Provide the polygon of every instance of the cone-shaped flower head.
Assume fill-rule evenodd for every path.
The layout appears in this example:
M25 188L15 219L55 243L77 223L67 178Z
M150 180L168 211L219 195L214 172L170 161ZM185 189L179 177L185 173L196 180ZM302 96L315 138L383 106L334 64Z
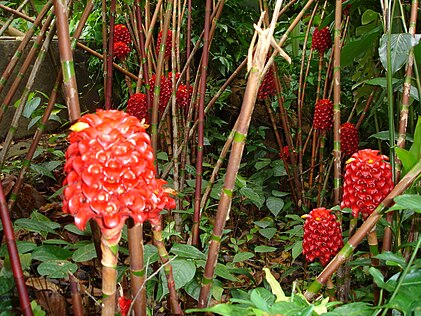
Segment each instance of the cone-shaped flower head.
M161 209L175 207L174 199L168 196L171 190L162 186L167 182L155 178L154 156L149 137L145 130L145 126L136 118L121 111L113 110L106 111L100 109L94 114L86 114L71 128L73 132L69 136L70 144L66 152L66 161L64 169L67 175L63 184L67 186L64 191L63 211L72 214L75 218L75 225L83 231L88 220L92 218L97 221L104 236L109 239L119 239L120 233L126 219L131 216L135 222L142 223L148 219L153 224L159 224Z
M358 147L359 139L358 130L356 129L354 124L347 122L341 126L340 131L341 149L344 154L348 157L358 151Z
M177 91L176 96L176 102L178 106L183 108L187 107L190 103L191 98L193 90L193 87L190 85L188 90L186 85L180 84Z
M326 27L320 30L317 28L314 30L312 38L312 48L318 51L320 55L323 55L326 50L332 47L332 41L330 32L328 27Z
M333 105L331 101L327 99L322 99L317 102L315 106L313 122L313 126L315 129L326 130L331 129L333 126Z
M129 46L126 43L122 42L114 42L113 47L114 57L121 59L123 59L127 57L131 50Z
M353 154L346 164L345 170L343 194L341 205L342 208L351 208L354 217L357 217L361 211L364 219L369 216L394 187L392 176L392 172L390 164L384 161L389 159L384 155L379 155L379 150L364 149Z
M166 107L171 97L172 91L172 80L170 76L168 80L168 78L164 76L161 76L160 92L159 107L161 111L165 110ZM154 73L149 80L150 89L151 93L151 104L153 101L154 95L154 91L156 79L156 75Z
M259 100L263 100L276 94L276 87L274 81L274 77L272 69L269 69L264 78L259 88L257 97Z
M114 27L114 42L123 42L129 45L132 43L130 33L127 27L123 24L116 24Z
M167 58L171 56L172 42L172 31L170 30L168 30L167 37L165 45L165 58ZM161 46L163 31L160 31L158 35L156 47L156 51L158 55Z
M317 208L312 210L309 214L302 216L306 218L304 225L303 242L303 253L307 260L311 262L318 258L323 266L326 266L329 261L332 259L343 246L342 233L340 224L337 220L335 215L331 213L331 211L324 208Z
M148 112L146 100L146 95L142 93L137 93L132 95L129 99L127 103L126 113L133 116L137 117L140 121L144 120L147 125L149 122Z
M287 163L290 163L290 155L289 148L288 146L284 146L281 151L279 155L282 160L284 158Z

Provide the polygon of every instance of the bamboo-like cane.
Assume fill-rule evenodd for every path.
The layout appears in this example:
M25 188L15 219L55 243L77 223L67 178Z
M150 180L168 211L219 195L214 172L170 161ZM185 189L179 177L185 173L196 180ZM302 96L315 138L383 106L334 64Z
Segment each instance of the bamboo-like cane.
M83 306L78 282L77 278L71 273L69 273L69 279L71 290L72 305L72 309L74 314L74 316L83 316Z
M210 244L199 297L198 306L202 308L207 306L215 268L217 261L221 239L226 220L229 214L235 182L244 148L251 117L254 107L260 82L264 75L264 69L272 65L270 64L265 64L266 57L272 42L272 38L278 14L280 10L282 2L278 0L276 3L271 24L269 29L260 32L254 56L253 55L253 48L257 32L253 38L252 43L249 49L249 76L242 106L238 120L238 127L235 132L223 188L221 193L221 197L218 205L215 223ZM263 13L256 28L256 30L260 28L263 20Z
M49 33L38 55L31 72L24 90L20 99L19 104L15 112L8 132L4 143L2 151L0 153L0 165L4 164L6 157L14 136L17 130L19 121L28 98L34 84L42 63L48 50L51 41L54 35L54 23L52 29Z
M107 2L106 0L102 0L101 2L101 6L102 30L102 47L103 53L101 57L102 57L103 63L102 61L103 71L103 76L104 94L104 98L107 94L107 89L108 67L107 63L108 49L107 43L108 43L107 19Z
M108 52L106 60L107 66L106 65L107 72L105 92L106 92L105 99L105 109L107 110L111 109L112 105L112 90L113 69L112 65L114 56L113 48L114 40L114 26L115 22L116 4L116 0L111 0L110 9L110 17L109 24L110 26L108 40ZM107 39L103 39L104 42Z
M26 72L32 63L40 47L43 43L45 39L46 32L47 32L50 26L54 16L52 11L47 18L41 29L39 34L36 39L25 60L19 70L17 75L5 97L3 101L0 108L0 122L2 119L4 114L11 103L13 98L18 90L19 86L23 79Z
M9 25L12 23L15 18L15 16L13 13L3 25L0 30L0 36L2 36L4 32L8 29ZM16 12L21 12L22 10L26 5L29 1L30 0L24 0L18 7L16 10Z
M327 280L347 259L349 257L364 238L373 228L382 216L386 208L390 207L393 203L393 199L403 193L421 173L421 161L419 161L402 179L364 222L360 228L356 232L348 241L340 251L318 276L309 287L305 293L305 297L310 300L316 295Z
M197 149L196 172L194 208L192 232L192 245L199 246L199 235L200 213L200 205L202 193L202 179L203 161L204 139L204 118L205 114L204 112L206 89L206 83L208 62L210 45L209 42L210 22L211 8L211 0L206 0L205 18L204 27L203 49L201 69L200 88L200 95L198 111L198 142Z
M71 48L71 43L69 35L67 4L65 0L54 0L54 7L57 20L57 31L61 64L63 75L63 85L65 92L65 98L68 109L70 122L76 121L80 116L80 109L77 84L74 69L73 55Z
M41 23L42 20L52 6L52 0L49 0L43 8L35 20L31 19L33 23L32 27L26 32L24 37L18 47L15 53L10 60L0 79L0 94L4 88L6 84L8 79L12 73L14 69L22 55L23 51L29 42L35 32L37 28ZM5 10L10 9L0 3L0 8ZM12 12L16 15L20 15L20 12Z
M181 310L178 300L177 293L175 288L175 284L172 272L172 264L168 263L169 259L169 255L166 249L163 241L162 232L162 224L157 225L152 225L154 244L158 249L158 253L162 262L164 265L164 270L168 285L170 305L171 305L171 311L173 315L182 315L183 313Z
M116 291L117 275L118 253L118 243L121 236L121 232L119 232L118 236L114 236L111 238L109 238L103 234L101 237L102 265L102 294L103 298L102 305L103 305L102 312L101 316L114 316L116 307Z
M4 234L10 259L11 265L16 287L17 288L20 305L24 316L31 316L33 315L29 299L24 277L18 251L17 249L12 222L11 222L9 210L7 206L7 202L3 191L3 187L0 182L0 215Z

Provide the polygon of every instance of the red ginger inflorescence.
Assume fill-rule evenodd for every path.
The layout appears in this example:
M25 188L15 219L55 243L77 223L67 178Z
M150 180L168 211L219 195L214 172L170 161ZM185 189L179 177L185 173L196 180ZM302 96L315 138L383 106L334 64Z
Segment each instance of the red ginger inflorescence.
M274 81L275 80L272 69L269 69L260 85L257 96L258 100L263 100L276 94L276 87Z
M317 102L315 106L313 122L313 126L315 129L326 130L327 130L333 127L333 105L331 101L327 99L322 99Z
M114 239L118 240L126 219L130 216L137 223L142 223L148 220L155 225L159 224L161 211L165 208L170 209L175 207L175 200L169 196L174 190L162 187L167 183L163 180L156 178L153 150L150 143L150 138L145 130L145 126L138 119L123 112L115 110L99 110L94 114L86 114L70 129L74 130L69 137L70 144L66 152L66 161L64 170L67 175L63 184L65 186L63 202L63 211L74 216L76 225L79 229L84 230L87 222L92 218L99 224L103 235L110 240Z
M132 41L131 38L130 33L127 27L123 24L116 24L114 27L114 42L123 42L127 44L128 45L130 45Z
M290 155L289 148L288 146L284 146L281 151L279 155L282 160L284 158L287 163L288 163L292 162L290 160Z
M323 55L326 50L332 47L332 41L330 32L328 27L326 27L320 30L316 27L315 29L312 36L312 48L318 51L320 55Z
M142 93L137 93L130 96L130 97L127 103L126 113L133 116L137 117L140 121L145 120L145 124L149 124L148 110L147 105L146 99L146 95Z
M123 59L127 57L131 50L129 46L124 42L114 42L113 47L113 51L114 57L121 59Z
M344 179L343 195L341 204L341 208L351 208L353 216L358 217L361 212L365 220L388 194L393 189L394 185L392 177L392 172L390 164L385 161L389 158L384 155L379 155L379 150L364 149L353 154L346 164Z
M190 85L188 90L186 85L180 84L177 90L176 97L176 102L179 107L186 108L190 103L193 90L193 87Z
M355 126L355 125L349 122L346 122L341 126L340 131L341 150L346 156L350 156L353 154L358 151L358 147L359 139L358 131Z
M168 30L167 37L165 45L165 58L167 58L171 56L172 42L172 31L170 30ZM161 46L163 31L160 31L158 35L156 47L156 51L158 55Z
M161 77L160 91L159 108L162 112L165 109L171 97L172 91L172 81L163 75ZM149 80L150 89L151 93L150 92L151 100L151 104L153 103L154 93L155 83L156 79L156 75L154 73Z
M324 208L317 208L312 210L309 214L302 216L306 218L304 225L303 244L303 253L307 260L311 262L318 258L323 266L326 266L333 256L334 257L343 246L342 232L340 224L337 220L335 215L331 213L331 211Z

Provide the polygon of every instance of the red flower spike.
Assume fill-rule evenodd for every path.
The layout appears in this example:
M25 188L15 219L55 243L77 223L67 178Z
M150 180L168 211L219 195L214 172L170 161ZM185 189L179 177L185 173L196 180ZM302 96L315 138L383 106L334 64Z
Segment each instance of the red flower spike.
M172 42L172 31L170 30L168 30L167 37L165 45L165 58L167 58L171 56ZM156 47L156 50L157 54L159 53L161 45L162 39L162 35L163 31L160 31L158 35Z
M379 150L364 149L353 154L346 164L344 179L343 195L341 204L341 208L351 208L354 217L357 217L361 211L364 220L368 217L388 194L393 189L394 185L392 177L392 172L390 164L384 161L389 159L384 155L379 155Z
M279 155L281 159L284 157L287 163L290 163L290 155L289 148L288 146L284 146L282 149L282 150Z
M129 30L128 29L125 25L121 24L116 24L114 27L114 42L123 42L127 44L128 45L130 45L132 42Z
M193 90L193 88L191 85L187 91L187 86L182 84L180 84L177 91L176 96L176 102L178 106L183 108L187 107L190 103L191 98Z
M131 50L129 46L126 43L122 42L114 42L113 47L114 57L121 59L123 59L127 57Z
M333 105L331 101L327 99L322 99L316 103L315 108L313 122L313 127L317 129L326 130L327 130L333 127Z
M145 124L149 124L148 112L146 100L146 95L141 93L137 93L132 95L129 99L127 103L126 113L133 116L137 117L140 121L145 120Z
M347 122L341 126L340 131L341 149L343 153L347 156L351 156L353 154L358 151L358 147L359 139L358 132L354 124Z
M302 216L306 218L304 225L303 242L303 253L307 260L311 262L318 258L323 266L326 266L330 260L334 257L343 246L342 233L340 223L336 220L336 216L330 212L332 211L324 208L317 208L312 210L309 214Z
M258 100L263 100L273 96L276 94L276 87L274 82L274 78L273 71L270 69L266 74L259 88L257 96Z
M120 297L119 297L118 301L120 309L121 316L127 316L132 302L132 300L123 296L122 296Z
M160 95L159 108L162 112L165 109L171 97L172 91L172 81L170 76L169 80L166 76L161 76ZM149 80L150 89L151 93L151 103L153 102L154 94L155 83L156 79L156 75L154 73Z
M63 211L74 216L76 226L83 231L88 220L92 218L97 221L104 236L111 240L118 239L126 219L131 216L137 224L148 220L154 223L160 222L160 212L165 208L169 209L175 207L174 199L168 195L174 191L162 186L166 184L164 180L156 179L153 150L150 143L150 138L145 130L146 126L135 117L121 111L113 110L107 111L99 110L94 114L84 115L78 122L71 127L72 132L69 137L70 145L66 153L66 161L64 169L67 174L63 184L65 186L63 202Z
M318 51L320 55L323 55L326 50L332 47L332 41L330 32L328 27L326 27L320 30L317 28L314 30L312 38L312 48Z

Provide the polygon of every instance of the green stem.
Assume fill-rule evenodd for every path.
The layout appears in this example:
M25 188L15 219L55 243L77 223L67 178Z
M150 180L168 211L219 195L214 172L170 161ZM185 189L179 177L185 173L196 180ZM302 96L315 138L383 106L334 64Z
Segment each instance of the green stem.
M102 316L114 316L116 308L116 291L117 275L118 253L118 244L120 237L116 238L112 238L112 242L106 237L102 235L101 239L102 261L101 259L102 267L102 289L103 301Z

